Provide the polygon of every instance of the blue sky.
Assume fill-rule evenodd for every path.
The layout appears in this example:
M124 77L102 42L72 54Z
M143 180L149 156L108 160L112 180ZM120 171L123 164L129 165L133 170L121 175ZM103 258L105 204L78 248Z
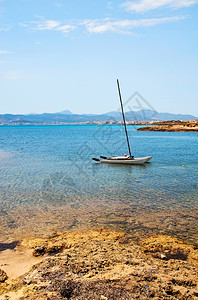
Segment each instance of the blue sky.
M198 69L198 0L138 0L132 1L118 0L112 1L96 0L0 0L0 113L30 113L57 112L68 109L75 113L101 113L118 109L119 105L116 82L119 77L124 100L128 99L136 90L159 112L186 113L198 116L198 91L197 87Z

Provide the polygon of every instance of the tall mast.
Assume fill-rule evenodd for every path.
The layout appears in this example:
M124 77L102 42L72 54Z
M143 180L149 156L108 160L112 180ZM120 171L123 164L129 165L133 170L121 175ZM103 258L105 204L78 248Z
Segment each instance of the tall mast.
M125 130L126 137L127 141L128 148L130 157L132 156L131 153L130 145L129 142L127 130L125 118L123 106L121 94L119 83L118 79L117 78L117 83L119 95L121 107L123 119Z

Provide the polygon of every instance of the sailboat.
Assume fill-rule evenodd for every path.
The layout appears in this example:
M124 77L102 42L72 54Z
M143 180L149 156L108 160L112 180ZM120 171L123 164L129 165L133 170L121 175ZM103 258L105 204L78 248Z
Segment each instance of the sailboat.
M149 156L136 158L131 154L131 150L129 141L126 123L124 112L124 110L122 100L120 87L118 78L117 80L117 84L120 102L123 120L125 131L127 143L128 147L129 155L119 156L109 156L111 157L102 156L101 154L100 159L96 158L91 158L95 161L99 163L112 164L126 164L133 165L131 164L137 165L141 165L145 163L150 161L152 158L152 156Z

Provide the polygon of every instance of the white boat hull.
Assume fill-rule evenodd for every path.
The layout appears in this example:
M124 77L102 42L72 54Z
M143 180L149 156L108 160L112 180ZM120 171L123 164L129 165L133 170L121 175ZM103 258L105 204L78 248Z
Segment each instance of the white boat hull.
M152 156L148 156L147 159L146 163L147 162L149 162L152 158Z
M103 159L99 160L99 163L112 164L124 164L131 165L133 164L137 165L141 165L151 160L152 156L148 156L148 157L137 158L131 159Z

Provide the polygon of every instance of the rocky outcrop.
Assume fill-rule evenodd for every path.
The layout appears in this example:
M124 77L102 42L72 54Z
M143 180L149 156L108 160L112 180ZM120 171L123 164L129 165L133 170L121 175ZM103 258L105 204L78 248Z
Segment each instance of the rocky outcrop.
M46 239L22 240L22 245L31 248L35 256L35 250L42 247L43 251L36 253L36 255L42 255L43 259L41 262L33 266L30 271L10 283L2 283L0 286L0 299L12 299L14 294L21 295L16 299L83 299L92 300L121 299L125 300L130 299L195 299L198 297L197 282L198 250L194 247L169 236L146 236L137 242L130 236L124 233L101 229L98 230L58 233Z
M8 278L6 273L2 270L0 268L0 283L5 282L7 279Z
M157 131L176 132L198 132L198 121L196 120L192 121L185 121L187 122L175 121L171 122L169 121L165 122L155 123L155 126L149 126L143 127L136 129L139 131Z

